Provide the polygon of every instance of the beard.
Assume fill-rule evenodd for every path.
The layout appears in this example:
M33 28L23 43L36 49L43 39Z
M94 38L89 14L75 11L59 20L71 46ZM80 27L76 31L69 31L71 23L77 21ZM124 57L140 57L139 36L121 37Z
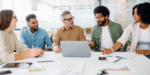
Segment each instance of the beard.
M106 19L103 21L97 21L98 26L99 24L99 26L103 26L105 24L106 20ZM100 24L98 22L99 22L103 22Z
M36 29L32 27L29 28L32 30L37 31L38 29L39 28Z
M70 23L69 27L73 27L74 26L74 22Z

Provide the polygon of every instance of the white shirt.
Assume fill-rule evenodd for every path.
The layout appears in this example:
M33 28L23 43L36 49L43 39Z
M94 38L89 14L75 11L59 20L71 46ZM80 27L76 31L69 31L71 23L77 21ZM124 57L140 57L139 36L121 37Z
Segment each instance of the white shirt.
M139 33L139 37L137 47L137 49L146 50L150 50L150 31L149 33L150 29L150 25L147 29L141 29L140 27Z
M108 29L108 26L106 26L104 27L103 25L102 29L101 42L100 40L101 44L100 49L101 51L104 47L107 48L111 48L113 46L113 42Z

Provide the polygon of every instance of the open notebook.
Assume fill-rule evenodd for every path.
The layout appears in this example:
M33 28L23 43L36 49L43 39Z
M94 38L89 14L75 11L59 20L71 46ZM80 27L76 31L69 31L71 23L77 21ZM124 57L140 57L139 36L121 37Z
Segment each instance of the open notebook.
M135 54L132 52L113 52L113 53L106 55L103 56L109 57L113 57L125 59L129 59L130 60L137 56L137 54Z

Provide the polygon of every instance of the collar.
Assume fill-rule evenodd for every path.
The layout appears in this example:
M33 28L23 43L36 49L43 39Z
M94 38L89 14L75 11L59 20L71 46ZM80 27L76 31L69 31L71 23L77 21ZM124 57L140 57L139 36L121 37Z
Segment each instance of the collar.
M62 31L63 31L67 30L65 28L65 26L63 26ZM76 27L72 26L74 27L70 27L70 29L74 29Z
M35 34L39 31L39 27L38 30L34 33L31 32L29 27L28 26L27 31L28 31L30 35Z
M109 18L108 20L109 24L107 25L113 25L113 23Z

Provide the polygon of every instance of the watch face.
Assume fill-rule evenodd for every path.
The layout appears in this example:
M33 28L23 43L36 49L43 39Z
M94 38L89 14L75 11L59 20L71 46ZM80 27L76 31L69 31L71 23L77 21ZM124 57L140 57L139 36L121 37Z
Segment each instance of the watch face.
M48 48L45 50L50 51L52 50Z

